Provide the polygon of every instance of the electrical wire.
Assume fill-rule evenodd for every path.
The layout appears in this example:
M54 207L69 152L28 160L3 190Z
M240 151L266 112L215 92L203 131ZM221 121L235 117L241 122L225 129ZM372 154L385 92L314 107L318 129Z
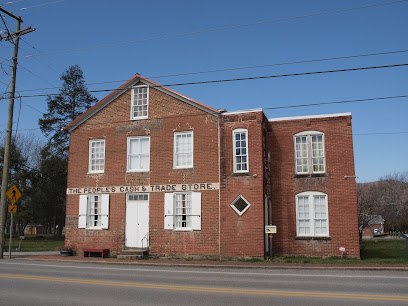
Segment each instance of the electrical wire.
M10 37L10 43L14 44L14 41L12 35L11 35L6 23L1 13L0 12L0 16L3 22L3 23L5 26L7 32L7 36ZM1 37L0 40L2 39Z
M174 34L153 37L137 40L122 42L101 45L72 49L56 51L34 55L29 55L23 57L26 57L42 56L46 55L67 53L72 52L76 52L100 48L122 45L144 42L156 40L173 38L206 33L247 27L264 24L279 22L298 19L337 13L345 12L362 9L393 4L407 2L408 0L397 0L399 1L384 2L375 4L343 9L329 11L296 16L277 19L267 20L250 23L228 26L222 27L189 32Z
M58 89L58 87L53 85L53 84L39 76L23 66L23 64L22 66L20 62L19 64L19 67L23 68L25 70L38 78L51 85L51 87L52 85L54 89Z
M398 99L403 98L408 98L408 95L399 95L395 96L379 97L359 99L338 101L322 102L318 103L304 104L284 106L271 107L259 108L265 110L272 110L290 108L310 107L315 106L335 104L355 103L364 102L370 102L382 100ZM160 120L174 118L186 118L204 116L208 116L208 113L202 113L198 114L188 114L178 115L166 116L155 118L155 120ZM112 121L108 124L113 124L124 123L129 122L128 118L127 120ZM25 131L38 130L41 128L32 128L28 129L20 130L21 131ZM101 123L88 123L89 126L94 126L101 125ZM65 122L56 122L61 123L67 124L69 123ZM30 106L29 105L23 102L26 106ZM42 112L36 109L36 110L42 113ZM106 124L108 123L103 123Z
M20 97L19 101L20 100L19 110L18 114L18 118L15 132L15 136L13 137L16 137L18 132L19 125L21 112L22 101Z
M318 71L287 74L273 75L250 77L227 79L212 80L191 82L181 83L177 83L162 85L153 85L149 87L153 88L166 87L181 86L219 83L228 82L243 81L265 79L287 77L297 76L312 75L341 72L358 71L375 69L390 68L408 66L407 62L402 64L397 64L377 66L363 67L332 70ZM125 91L130 89L132 87L126 87L122 88L109 89L93 90L88 90L89 93L101 92L116 91ZM61 93L50 93L48 94L26 95L22 95L14 98L18 98L20 97L25 98L40 97L58 95Z
M269 64L250 66L238 67L219 69L203 71L173 74L154 76L147 76L147 78L152 79L166 78L170 77L181 76L194 75L212 73L232 71L239 70L252 69L279 66L297 64L317 62L355 58L373 56L393 54L404 53L408 52L408 48L404 50L398 50L382 52L353 55L336 57L316 59L297 61L286 62ZM119 83L127 81L128 80L112 80L114 81L109 81L89 83L83 84L86 86L100 85L104 84ZM55 89L55 87L49 88L42 88L21 90L18 92L26 92L41 91L46 90Z
M18 11L28 10L29 9L41 7L47 6L53 4L63 2L67 0L58 0L60 1L56 1L48 3L41 4L29 7L17 9L10 12L12 13Z
M20 2L26 1L28 0L19 0L15 1L11 1L1 4L0 6L12 4Z
M21 42L22 41L30 47L35 50L39 53L43 52L31 44L26 41L26 40L21 37L20 38ZM58 74L60 73L58 72L50 66L46 64L45 64L36 57L33 58L41 64L47 67L54 72Z

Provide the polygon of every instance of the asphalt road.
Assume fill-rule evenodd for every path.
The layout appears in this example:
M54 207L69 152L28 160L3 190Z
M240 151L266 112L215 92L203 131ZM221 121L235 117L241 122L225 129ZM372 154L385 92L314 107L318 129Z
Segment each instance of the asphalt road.
M0 305L162 305L262 305L354 305L408 305L408 271L336 270L325 269L321 270L311 269L247 269L225 268L191 268L81 263L15 260L2 259L0 263Z

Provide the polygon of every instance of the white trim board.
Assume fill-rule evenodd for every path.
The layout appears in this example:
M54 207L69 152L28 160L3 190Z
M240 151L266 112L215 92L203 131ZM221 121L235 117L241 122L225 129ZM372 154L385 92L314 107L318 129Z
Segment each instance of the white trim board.
M229 115L245 113L260 112L264 111L263 110L262 108L258 108L256 109L240 110L236 111L226 112L221 113L221 115Z
M344 116L351 116L351 112L346 112L348 113L343 113L327 114L317 115L301 116L285 117L275 118L271 118L267 120L270 122L280 121L293 120L310 119L319 118L341 117Z

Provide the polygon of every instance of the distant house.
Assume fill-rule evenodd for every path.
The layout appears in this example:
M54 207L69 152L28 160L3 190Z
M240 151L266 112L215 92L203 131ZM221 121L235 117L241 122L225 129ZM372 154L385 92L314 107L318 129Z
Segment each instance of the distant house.
M148 248L151 255L164 256L197 255L235 257L263 257L267 254L301 256L340 256L339 247L345 247L347 256L358 258L360 255L351 117L350 113L267 119L262 108L230 112L215 109L152 81L137 74L64 128L70 135L66 215L66 246L80 252L87 248L108 248L111 254L119 254L128 248ZM265 225L275 225L278 232L267 235Z
M384 220L381 215L370 215L366 217L369 217L368 225L364 228L362 236L364 238L372 238L376 235L385 233L384 232Z
M30 224L26 226L24 230L24 234L47 234L47 229L42 225L34 225Z

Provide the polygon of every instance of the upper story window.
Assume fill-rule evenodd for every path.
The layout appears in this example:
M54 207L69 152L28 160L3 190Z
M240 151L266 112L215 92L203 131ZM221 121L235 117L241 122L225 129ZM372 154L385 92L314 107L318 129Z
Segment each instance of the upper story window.
M328 212L327 195L323 193L319 192L304 192L296 195L297 228L297 236L329 236Z
M295 170L296 174L304 174L321 173L325 173L325 157L324 134L317 131L306 131L297 134L294 136L295 150Z
M142 136L140 137L128 137L127 154L127 172L148 172L150 165L150 136Z
M131 119L144 119L148 118L148 114L149 92L149 88L146 86L139 86L132 88L131 112Z
M248 131L245 129L235 129L233 132L233 153L234 151L233 162L234 172L238 173L247 172L249 171L248 162Z
M174 132L174 168L178 169L179 168L193 168L193 134L192 130L187 132Z
M101 140L90 140L89 143L89 167L88 172L91 173L104 173L105 159L105 140L103 139Z

